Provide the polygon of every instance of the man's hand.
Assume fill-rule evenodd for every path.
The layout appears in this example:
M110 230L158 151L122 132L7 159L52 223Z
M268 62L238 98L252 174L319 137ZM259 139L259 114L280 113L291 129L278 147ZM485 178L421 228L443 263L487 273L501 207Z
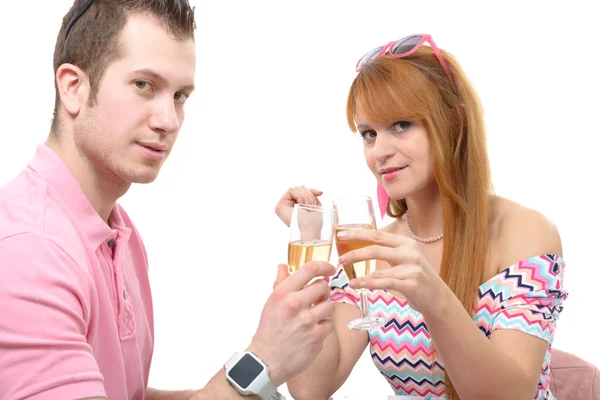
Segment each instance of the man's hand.
M333 325L329 318L334 310L334 305L329 301L322 301L323 298L328 298L330 290L328 284L321 278L307 286L308 282L315 277L330 276L335 273L335 268L330 263L314 261L305 264L291 276L287 277L286 266L281 264L278 268L278 274L273 292L264 306L258 328L248 349L266 363L270 371L270 378L274 385L278 386L301 372L309 366L321 350L324 340L333 330Z

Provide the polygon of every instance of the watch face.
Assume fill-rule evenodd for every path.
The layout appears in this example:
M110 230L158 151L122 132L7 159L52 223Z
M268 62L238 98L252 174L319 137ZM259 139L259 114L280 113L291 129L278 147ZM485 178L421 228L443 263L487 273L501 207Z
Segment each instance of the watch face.
M245 354L229 372L229 375L241 388L246 389L256 378L265 368L258 362L249 354Z

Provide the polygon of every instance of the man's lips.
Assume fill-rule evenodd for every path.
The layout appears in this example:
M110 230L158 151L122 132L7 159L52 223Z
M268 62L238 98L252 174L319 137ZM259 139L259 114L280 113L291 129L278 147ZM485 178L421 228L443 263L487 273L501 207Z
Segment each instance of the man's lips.
M135 142L140 148L147 158L156 161L163 161L166 159L168 152L168 146L164 144L156 142Z
M140 145L155 151L162 152L166 151L168 149L167 145L163 144L164 143L150 142L136 142Z

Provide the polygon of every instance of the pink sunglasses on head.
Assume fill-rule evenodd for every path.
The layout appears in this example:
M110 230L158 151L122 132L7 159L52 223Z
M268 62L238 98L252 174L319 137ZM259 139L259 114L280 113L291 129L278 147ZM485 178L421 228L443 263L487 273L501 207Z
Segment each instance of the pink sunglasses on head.
M360 72L367 64L377 58L388 54L393 58L402 58L410 55L425 43L429 43L434 53L448 78L454 83L453 77L440 51L430 35L426 34L416 34L394 41L390 42L383 46L380 46L370 51L361 57L357 63L356 68L356 72ZM389 196L381 184L378 184L377 191L378 204L381 212L381 219L385 215L389 201Z
M388 54L393 58L399 58L406 57L412 54L425 43L428 42L446 74L451 81L454 81L447 64L437 46L429 34L416 34L394 41L390 42L384 46L380 46L370 51L361 57L357 63L356 68L356 72L360 72L364 67L367 64L377 58Z

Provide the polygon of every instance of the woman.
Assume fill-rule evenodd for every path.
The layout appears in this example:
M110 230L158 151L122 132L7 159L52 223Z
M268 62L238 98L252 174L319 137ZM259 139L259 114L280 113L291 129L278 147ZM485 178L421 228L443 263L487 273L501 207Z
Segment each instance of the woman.
M456 60L448 53L438 49L429 35L413 35L377 48L362 57L357 65L358 74L350 88L347 105L349 127L363 137L365 161L379 183L378 193L380 205L395 221L381 230L355 230L336 240L369 241L372 245L346 254L338 260L341 265L371 259L378 259L377 270L364 278L349 282L341 267L331 281L331 300L337 304L332 321L336 329L326 340L318 358L306 371L287 384L294 399L326 399L342 386L368 343L375 364L398 395L456 399L555 399L549 389L549 367L552 341L558 317L567 294L562 285L564 264L560 236L555 226L540 213L492 193L483 117L479 98ZM371 311L386 318L385 326L368 332L348 330L346 323L360 316L358 287L368 288ZM276 207L277 214L288 226L293 203L318 203L319 191L299 187L287 191Z

